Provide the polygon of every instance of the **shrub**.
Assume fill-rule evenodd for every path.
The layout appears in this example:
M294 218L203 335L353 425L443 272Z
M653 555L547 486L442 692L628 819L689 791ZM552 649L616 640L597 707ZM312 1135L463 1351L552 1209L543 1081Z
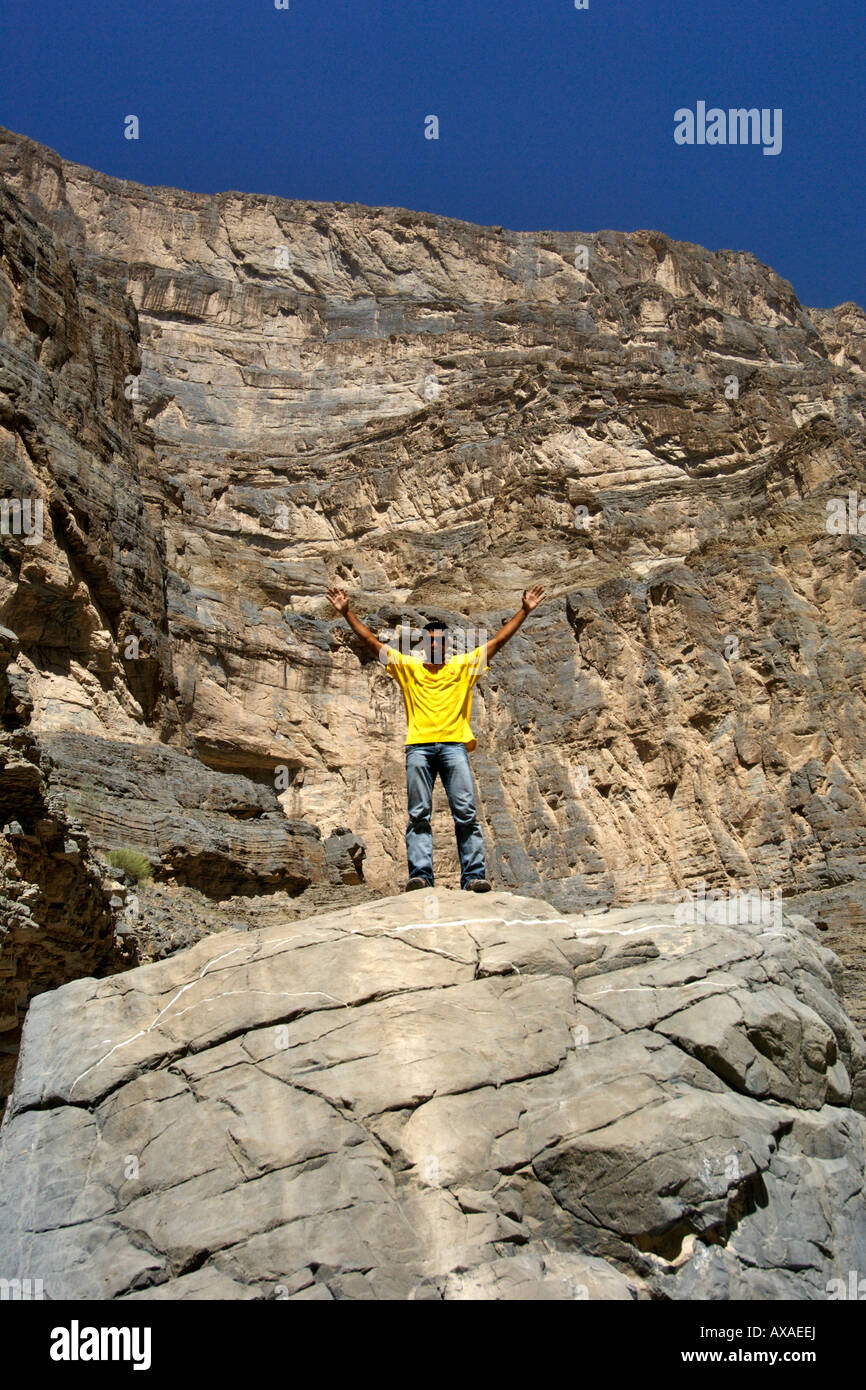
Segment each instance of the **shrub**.
M122 870L128 874L140 884L147 881L152 877L153 871L152 865L145 855L132 849L126 848L110 851L107 856L108 863L114 868Z

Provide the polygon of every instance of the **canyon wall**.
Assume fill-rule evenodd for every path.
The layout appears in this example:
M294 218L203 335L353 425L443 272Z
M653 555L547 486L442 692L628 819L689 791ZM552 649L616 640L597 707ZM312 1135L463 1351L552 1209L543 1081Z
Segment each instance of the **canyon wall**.
M856 304L807 310L786 281L744 251L709 251L654 232L513 232L400 209L311 203L238 192L202 195L123 182L67 161L24 137L0 130L2 214L0 457L4 495L44 499L44 539L2 537L0 620L18 643L13 672L28 732L53 760L55 783L98 850L127 845L149 857L166 912L187 893L211 900L281 893L286 907L317 892L319 907L398 891L404 879L403 715L398 692L322 597L329 580L348 588L354 608L378 630L435 617L492 631L517 609L523 587L540 580L550 594L476 687L474 773L494 884L574 911L717 887L768 889L815 920L846 965L847 1004L861 1027L866 1019L866 758L866 541L856 507L865 490L866 316ZM454 883L457 867L450 816L436 788L437 882Z

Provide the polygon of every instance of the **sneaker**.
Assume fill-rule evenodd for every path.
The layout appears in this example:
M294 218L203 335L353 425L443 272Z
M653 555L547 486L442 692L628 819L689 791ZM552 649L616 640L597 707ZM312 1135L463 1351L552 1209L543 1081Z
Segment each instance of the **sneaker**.
M412 877L408 880L404 892L413 891L427 888L431 886L422 877Z
M480 892L486 892L491 891L492 886L489 881L483 878L470 881L467 886L467 891Z

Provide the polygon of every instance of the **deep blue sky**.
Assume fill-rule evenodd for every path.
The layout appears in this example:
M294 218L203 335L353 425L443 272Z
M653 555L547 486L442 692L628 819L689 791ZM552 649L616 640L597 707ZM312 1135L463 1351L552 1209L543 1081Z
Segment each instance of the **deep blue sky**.
M290 0L289 11L277 11L272 0L0 0L0 123L104 172L146 183L212 192L234 189L294 197L398 206L525 230L653 229L712 248L748 249L788 279L805 305L866 304L866 119L863 92L866 3L862 0L594 0L578 12L572 0ZM783 108L783 148L779 156L765 156L759 146L677 146L673 140L674 110L700 101L710 106ZM123 139L123 118L132 112L140 117L141 139ZM440 140L424 140L424 117L440 118Z

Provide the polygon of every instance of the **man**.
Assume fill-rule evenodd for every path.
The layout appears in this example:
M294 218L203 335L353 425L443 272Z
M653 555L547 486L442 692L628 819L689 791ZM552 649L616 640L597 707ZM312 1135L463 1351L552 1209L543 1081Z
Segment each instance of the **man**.
M469 724L473 686L489 666L490 659L509 640L545 596L543 588L537 584L523 593L521 609L493 638L469 652L446 658L447 626L438 622L427 623L421 653L408 655L385 645L350 610L347 593L333 585L327 592L328 599L356 634L385 664L386 673L398 681L403 697L408 723L405 752L408 810L406 841L409 877L406 892L433 886L432 795L436 775L442 780L454 821L460 862L461 888L477 892L491 891L486 874L483 837L477 819L473 780L467 753L477 745Z

